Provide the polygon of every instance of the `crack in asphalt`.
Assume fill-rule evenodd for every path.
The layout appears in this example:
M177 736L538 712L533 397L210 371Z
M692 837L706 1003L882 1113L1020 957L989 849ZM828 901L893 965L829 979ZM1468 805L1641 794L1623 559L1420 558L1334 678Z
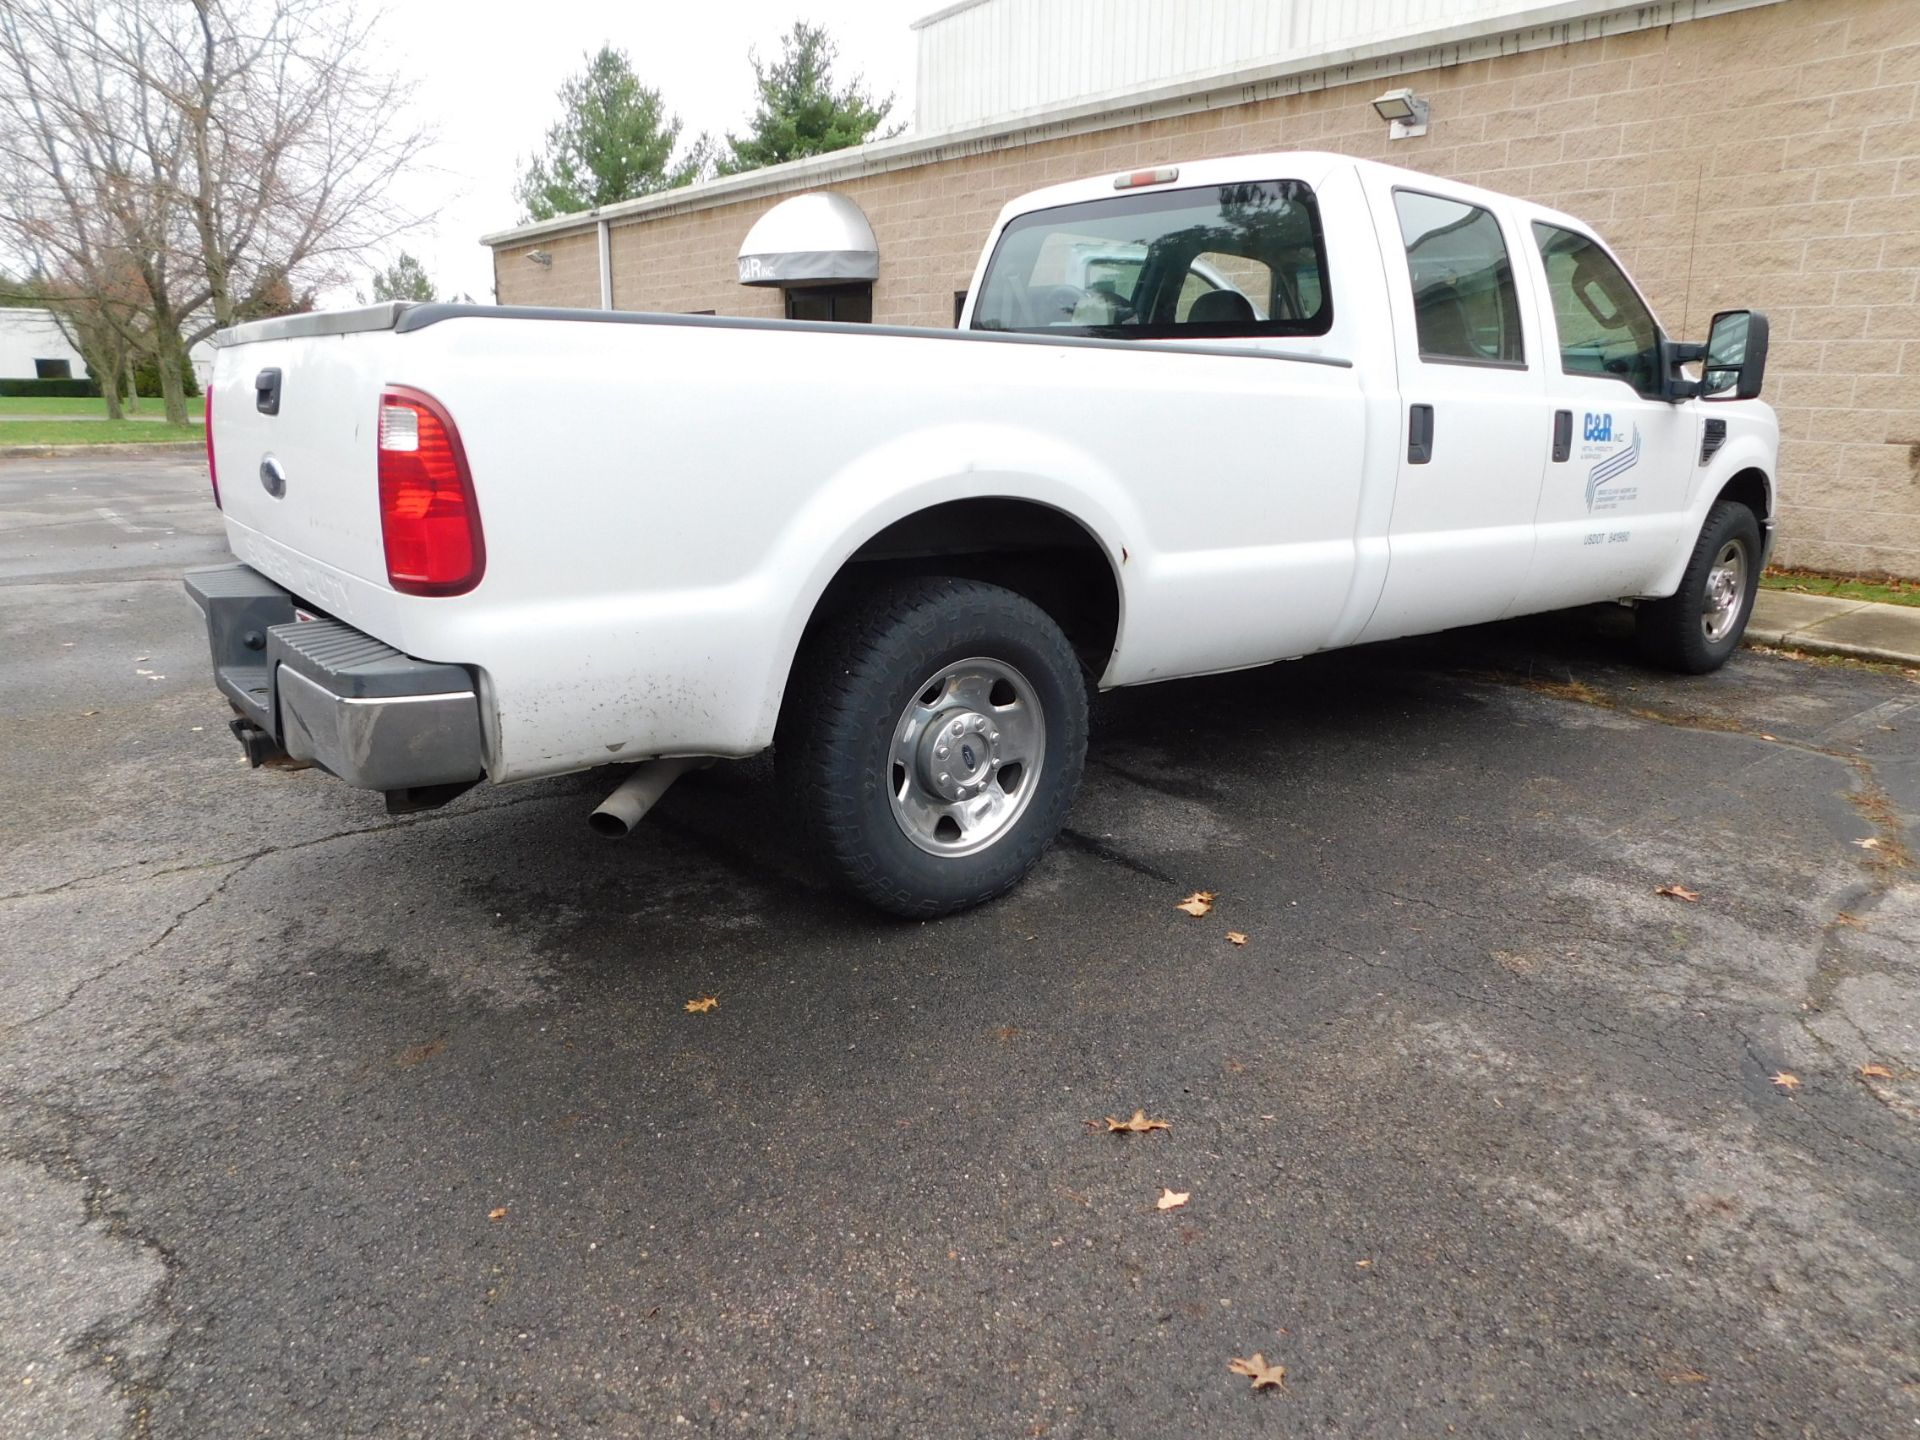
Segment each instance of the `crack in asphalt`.
M161 1392L182 1325L171 1315L172 1291L183 1264L173 1249L134 1224L128 1212L109 1202L110 1189L81 1162L79 1138L90 1129L81 1113L39 1095L7 1093L6 1107L32 1107L47 1115L54 1131L38 1148L39 1154L11 1144L2 1157L16 1164L35 1166L79 1190L84 1225L99 1225L110 1238L128 1243L152 1255L161 1268L161 1278L144 1302L110 1321L97 1321L72 1338L70 1349L88 1354L83 1368L100 1369L128 1409L125 1433L132 1440L144 1440L151 1435L151 1398ZM136 1332L141 1325L150 1324L164 1337L156 1352L133 1374L127 1358Z
M1893 699L1854 714L1823 731L1815 742L1783 738L1752 730L1735 722L1676 716L1646 707L1632 707L1580 681L1554 682L1507 678L1494 673L1481 677L1500 684L1665 725L1782 747L1840 764L1848 770L1853 787L1847 801L1872 830L1876 845L1861 847L1864 857L1856 862L1865 873L1865 888L1849 895L1821 925L1809 983L1798 1012L1784 1015L1825 1059L1844 1061L1835 1045L1814 1027L1813 1018L1827 1012L1844 980L1866 974L1887 974L1885 967L1835 956L1843 929L1858 928L1848 923L1861 910L1873 910L1892 891L1898 874L1914 865L1897 808L1867 755L1839 750L1838 745L1850 737L1866 734L1868 726L1893 728L1893 720L1920 708L1920 702ZM1855 1135L1847 1139L1876 1155L1908 1170L1920 1167L1884 1152ZM1762 1064L1749 1037L1735 1026L1751 1060ZM1869 1090L1888 1110L1905 1115L1870 1086ZM1858 1033L1860 1027L1842 1013L1841 1017Z
M42 888L0 895L0 904L43 897L105 881L111 881L137 872L140 879L174 876L223 866L247 863L273 855L293 852L357 836L385 834L433 823L440 823L567 797L543 794L495 800L474 808L455 810L440 810L412 816L390 817L386 822L346 828L317 837L264 848L234 856L216 857L161 869L151 869L142 862L133 862L65 880Z
M173 935L187 919L211 903L227 888L228 884L252 865L261 856L253 856L234 863L228 871L207 893L178 913L159 935L125 955L77 981L57 1003L8 1025L7 1031L18 1031L35 1025L65 1010L87 989L151 952Z

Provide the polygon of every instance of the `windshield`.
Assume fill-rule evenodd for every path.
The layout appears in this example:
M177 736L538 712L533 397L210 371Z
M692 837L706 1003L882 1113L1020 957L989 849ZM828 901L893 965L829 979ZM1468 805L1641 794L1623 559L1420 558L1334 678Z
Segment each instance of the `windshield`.
M975 329L1142 339L1325 334L1332 324L1324 242L1312 191L1300 181L1272 181L1133 193L1023 214L1005 227L990 262L971 324Z

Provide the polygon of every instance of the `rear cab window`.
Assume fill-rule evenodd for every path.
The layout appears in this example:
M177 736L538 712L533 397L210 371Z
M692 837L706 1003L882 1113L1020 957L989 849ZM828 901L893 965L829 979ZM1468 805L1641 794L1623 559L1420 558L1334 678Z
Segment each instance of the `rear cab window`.
M1137 192L1022 214L1005 226L990 260L971 325L977 330L1132 339L1184 339L1325 335L1333 326L1326 249L1312 188L1296 180L1276 180Z

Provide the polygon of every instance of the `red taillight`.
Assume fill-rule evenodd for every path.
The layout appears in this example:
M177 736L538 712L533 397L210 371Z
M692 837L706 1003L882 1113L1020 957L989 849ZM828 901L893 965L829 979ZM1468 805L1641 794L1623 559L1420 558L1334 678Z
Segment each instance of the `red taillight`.
M205 443L210 482L216 507L222 509L218 484L213 433L214 405L214 394L210 384L205 391L203 421Z
M391 386L381 394L378 422L378 479L385 554L390 582L403 593L439 596L462 594L475 588L483 576L485 559L481 525L465 455L456 427L445 409L433 398L409 387Z

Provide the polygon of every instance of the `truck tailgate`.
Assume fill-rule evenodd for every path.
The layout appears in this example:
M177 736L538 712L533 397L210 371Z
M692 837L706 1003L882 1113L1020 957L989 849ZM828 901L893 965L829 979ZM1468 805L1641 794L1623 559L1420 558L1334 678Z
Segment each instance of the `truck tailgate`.
M280 321L242 327L223 335L212 384L213 436L222 508L229 519L287 551L383 588L387 580L379 507L376 448L379 394L394 335L376 319L391 306L349 314L368 317L366 329L288 335Z

